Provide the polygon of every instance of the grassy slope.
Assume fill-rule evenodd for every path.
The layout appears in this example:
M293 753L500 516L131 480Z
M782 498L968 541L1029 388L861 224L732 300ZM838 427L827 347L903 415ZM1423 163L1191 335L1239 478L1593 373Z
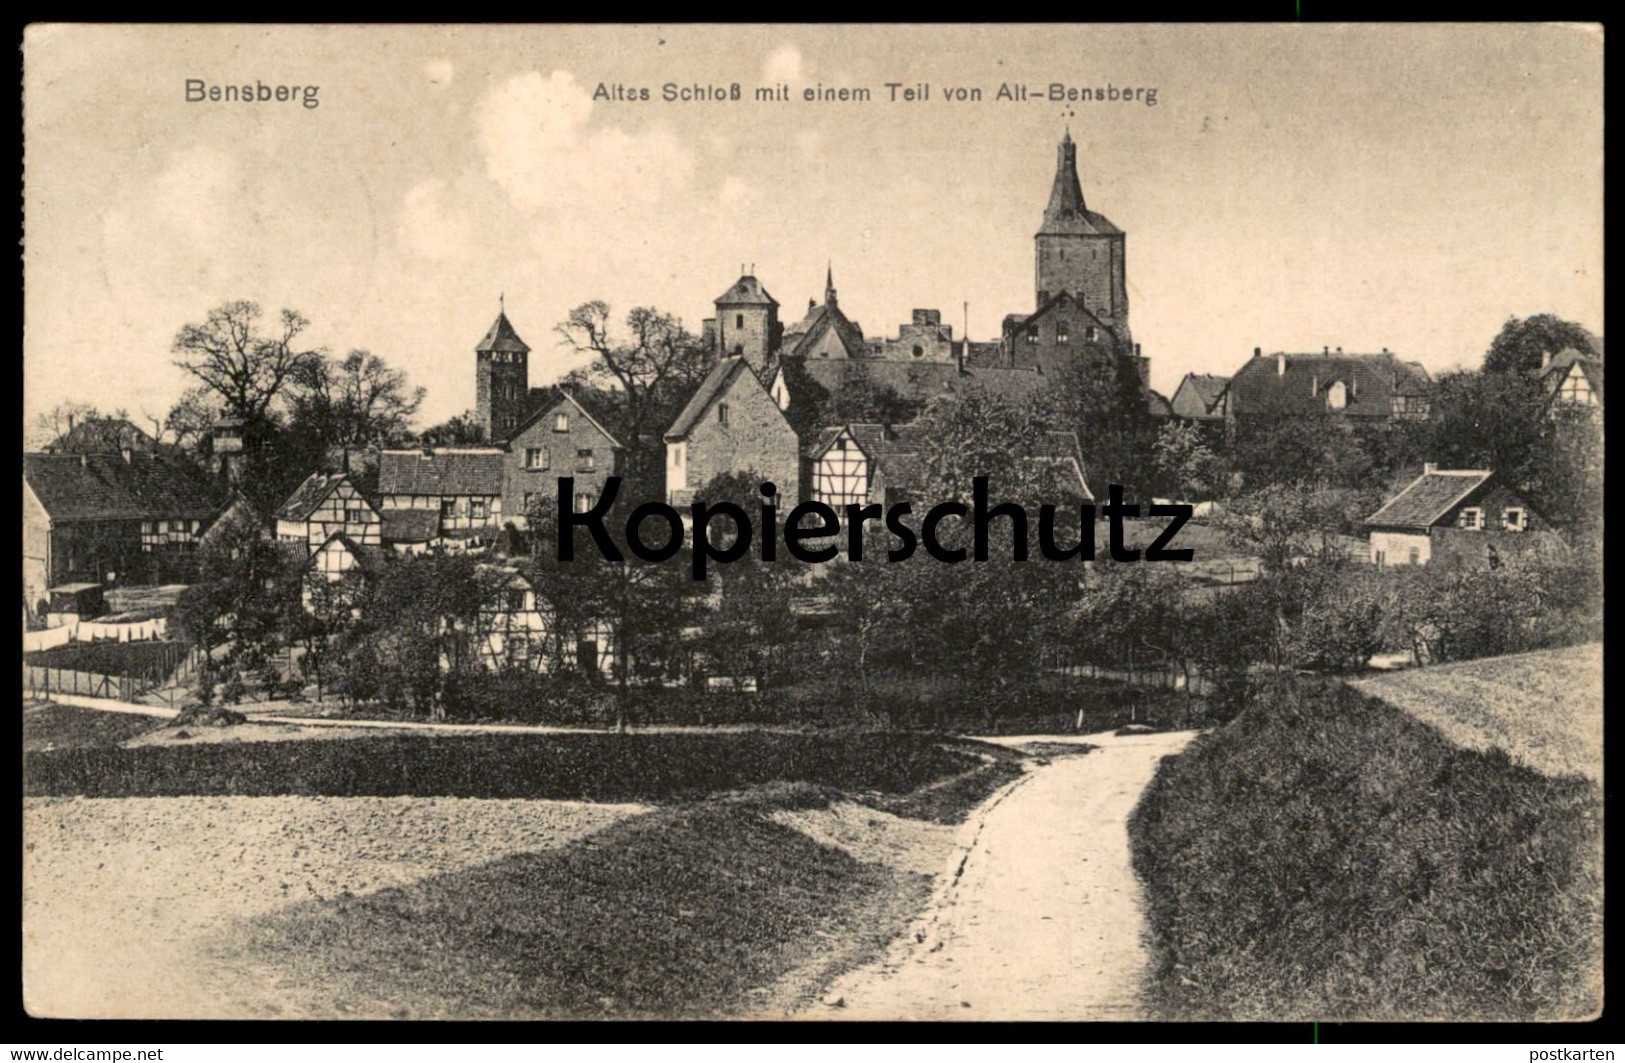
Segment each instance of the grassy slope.
M1384 700L1434 726L1460 745L1481 749L1500 747L1519 761L1548 774L1578 773L1601 780L1603 716L1601 643L1399 671L1356 681L1357 688Z
M834 975L875 958L928 900L931 878L862 862L766 818L772 808L825 800L810 786L715 798L634 818L562 849L523 855L364 897L303 904L265 916L221 939L219 949L228 963L261 971L279 985L283 1015L418 1018L537 1018L774 1016L804 1008ZM245 995L244 1010L264 1014L264 1007Z
M1513 764L1504 754L1463 750L1397 710L1338 685L1304 684L1267 695L1226 729L1196 741L1183 756L1166 761L1130 822L1136 869L1146 887L1154 945L1156 1005L1170 1018L1327 1019L1403 1018L1560 1019L1586 1017L1600 1008L1601 880L1601 793L1594 783L1576 777L1550 778Z

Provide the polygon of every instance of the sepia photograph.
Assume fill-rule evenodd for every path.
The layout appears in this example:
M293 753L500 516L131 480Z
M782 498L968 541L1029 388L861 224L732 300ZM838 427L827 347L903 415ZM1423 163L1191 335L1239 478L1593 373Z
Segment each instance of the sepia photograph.
M1603 1012L1603 32L1600 24L34 25L23 30L22 1010L35 1019L952 1021L1569 1023Z

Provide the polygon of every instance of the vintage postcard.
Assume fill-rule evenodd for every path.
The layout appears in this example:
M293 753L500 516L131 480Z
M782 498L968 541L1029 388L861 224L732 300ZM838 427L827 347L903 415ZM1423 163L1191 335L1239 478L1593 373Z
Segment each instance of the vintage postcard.
M23 511L23 1002L29 1015L64 1018L1585 1021L1602 1010L1603 37L1599 25L32 25L23 33L25 165Z

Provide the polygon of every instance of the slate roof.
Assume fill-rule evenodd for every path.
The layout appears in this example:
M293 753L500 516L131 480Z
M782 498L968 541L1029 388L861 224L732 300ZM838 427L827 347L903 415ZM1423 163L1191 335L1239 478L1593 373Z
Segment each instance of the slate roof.
M963 371L955 363L870 359L850 360L811 359L798 361L796 365L815 383L827 392L835 393L849 373L862 373L876 388L892 390L906 401L924 403L942 394L959 394L979 388L1012 402L1028 402L1039 396L1044 389L1044 378L1034 370L996 367L966 367ZM790 382L793 398L794 378Z
M491 352L528 353L530 349L519 336L507 318L504 311L500 314L476 348L477 353Z
M408 543L429 542L439 537L440 517L438 511L421 509L386 509L381 511L380 537L383 541Z
M1173 407L1169 399L1158 392L1148 389L1146 393L1148 413L1154 417L1166 418L1173 416Z
M824 455L843 433L849 434L878 470L884 471L892 487L919 483L927 471L923 451L927 441L924 430L917 424L891 426L871 423L854 423L823 428L808 450L808 457L815 461ZM1045 433L1032 459L1075 462L1081 479L1082 475L1081 451L1076 433L1069 431L1051 431ZM1084 483L1085 498L1093 498Z
M792 356L804 355L828 332L833 329L842 348L850 360L868 356L868 346L860 327L849 319L837 305L826 303L811 308L805 318L785 334L785 354Z
M388 450L380 452L378 492L383 495L461 496L494 496L502 494L504 452L497 449L436 448L428 450Z
M549 389L531 389L530 400L537 404L530 414L525 417L498 442L515 439L538 422L551 416L562 402L569 405L600 433L611 447L621 450L622 446L614 437L570 392L559 386Z
M1051 197L1046 208L1040 234L1118 234L1122 231L1102 215L1088 210L1085 204L1076 168L1075 148L1068 132L1059 147L1057 169L1052 187Z
M346 476L342 474L326 474L317 472L308 477L276 511L275 520L306 521Z
M1494 473L1487 470L1428 470L1364 521L1369 526L1395 528L1425 529L1443 518L1454 508L1487 483Z
M712 402L727 392L741 373L749 371L749 365L745 358L738 356L729 356L719 361L702 382L663 437L668 440L684 439L699 420L706 412Z
M167 458L135 452L127 463L121 454L60 454L24 453L23 462L24 479L54 521L210 519L221 509L224 493Z
M1344 414L1351 417L1389 418L1392 414L1392 399L1399 396L1425 395L1433 384L1425 369L1417 363L1401 361L1395 354L1293 353L1280 352L1252 357L1230 380L1231 412L1238 417L1268 412L1305 413L1326 408L1324 393L1334 382L1341 381L1349 388ZM1285 358L1285 374L1279 372L1278 358Z
M1176 390L1173 400L1175 407L1174 412L1180 416L1192 417L1203 416L1217 416L1218 408L1230 384L1230 377L1208 374L1187 373ZM1199 405L1201 410L1199 414L1195 412L1194 405Z
M767 293L755 276L748 274L742 276L721 296L714 301L717 306L761 305L770 306L778 306L777 301Z

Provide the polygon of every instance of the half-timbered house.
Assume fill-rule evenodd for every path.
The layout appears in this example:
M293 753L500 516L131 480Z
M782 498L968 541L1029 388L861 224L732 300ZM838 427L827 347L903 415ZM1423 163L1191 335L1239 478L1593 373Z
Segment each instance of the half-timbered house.
M345 473L314 473L306 479L278 509L275 515L275 535L278 542L304 544L308 550L315 551L337 534L343 534L359 545L376 546L381 544L380 513L364 496Z
M505 451L499 447L461 448L448 447L411 450L385 450L380 454L379 473L380 514L393 531L405 525L390 514L411 510L438 515L433 538L428 544L457 549L482 548L494 541L504 519L503 495ZM426 524L428 518L413 518Z

